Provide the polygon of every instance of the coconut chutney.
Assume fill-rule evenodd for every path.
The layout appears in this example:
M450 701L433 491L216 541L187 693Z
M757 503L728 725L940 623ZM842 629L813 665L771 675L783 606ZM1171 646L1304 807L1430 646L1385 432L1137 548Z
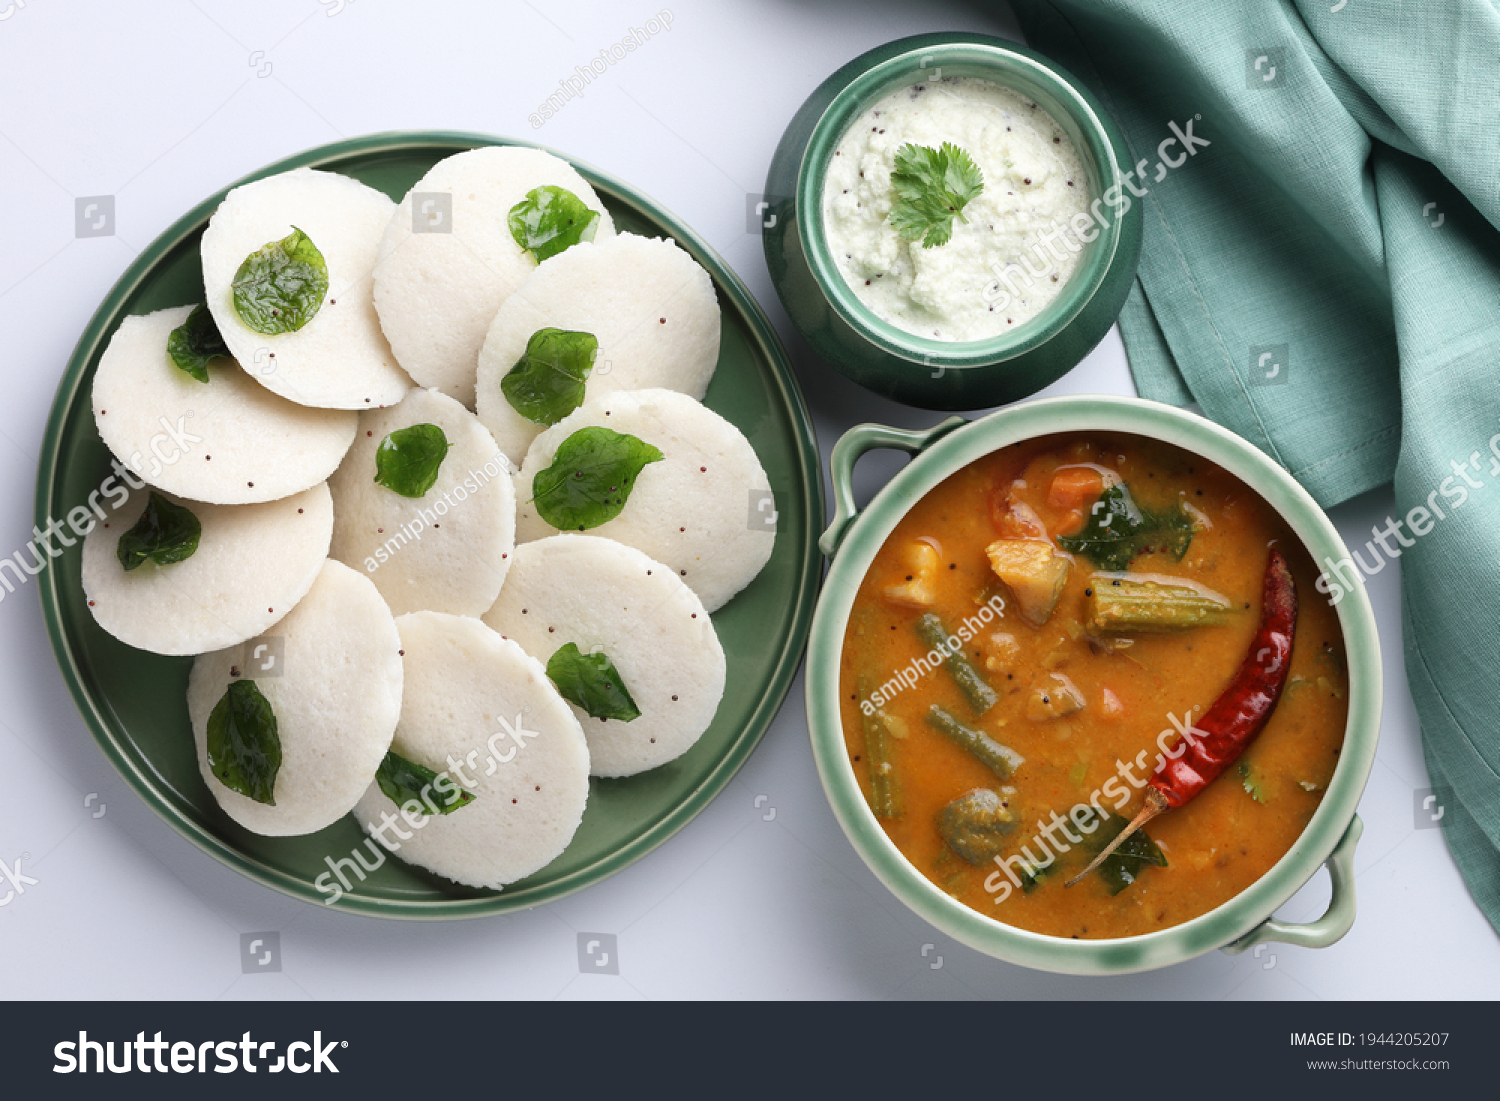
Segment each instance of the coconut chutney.
M1086 165L1066 133L1042 107L1013 90L982 78L947 77L898 89L870 106L841 138L825 175L821 212L828 248L839 270L860 301L880 318L907 332L930 339L961 342L993 339L1037 315L1058 296L1076 267L1085 243L1071 223L1089 207ZM898 150L909 144L938 150L947 142L966 152L983 175L983 190L963 206L948 243L928 248L900 236L889 218L897 199L891 178Z

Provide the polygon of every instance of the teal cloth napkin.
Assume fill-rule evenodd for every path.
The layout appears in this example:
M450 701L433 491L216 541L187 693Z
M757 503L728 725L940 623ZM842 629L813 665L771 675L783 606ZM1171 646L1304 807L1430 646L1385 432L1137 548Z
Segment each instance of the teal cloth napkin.
M1405 661L1447 842L1480 909L1500 929L1500 684L1493 641L1500 623L1500 142L1500 15L1490 0L1242 0L1013 0L1028 41L1091 86L1119 124L1140 174L1147 229L1138 279L1120 320L1135 380L1143 396L1175 404L1197 401L1208 416L1246 437L1281 463L1326 507L1395 479L1398 528L1351 547L1368 573L1401 558ZM1167 142L1190 123L1198 142L1190 156Z

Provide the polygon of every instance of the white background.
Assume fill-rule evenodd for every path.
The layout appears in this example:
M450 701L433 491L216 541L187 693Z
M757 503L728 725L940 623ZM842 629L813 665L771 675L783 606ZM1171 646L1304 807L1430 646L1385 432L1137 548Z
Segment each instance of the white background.
M0 909L0 994L13 997L374 998L425 996L536 998L1385 998L1493 996L1500 944L1465 890L1438 828L1415 829L1417 792L1428 784L1401 660L1397 562L1369 583L1385 653L1385 714L1379 754L1359 811L1367 827L1356 858L1359 918L1346 940L1321 952L1274 945L1258 957L1211 954L1166 971L1109 979L1062 978L1008 966L947 941L909 913L864 868L833 821L815 774L805 731L800 679L749 764L704 813L658 851L602 884L538 910L477 921L419 925L354 917L289 899L231 872L181 839L125 787L89 736L55 668L34 592L19 590L0 602L0 858L38 880ZM538 131L526 119L561 80L660 11L647 3L399 3L394 0L284 0L125 3L0 0L0 364L9 388L0 407L0 553L29 540L39 443L58 379L87 318L138 251L200 199L264 164L311 146L381 130L464 129L538 140L631 182L694 226L751 288L787 342L825 453L845 427L865 419L916 427L937 419L869 396L816 361L792 331L769 282L758 238L746 233L746 196L759 191L782 127L821 78L869 47L918 31L964 29L1017 36L1001 4L671 1L672 26L609 70ZM1049 393L1133 393L1122 346L1116 333ZM115 235L74 239L74 198L115 195ZM1360 539L1394 507L1386 490L1333 510L1346 539ZM578 933L616 935L619 976L580 973ZM241 933L277 933L281 971L242 972ZM1322 872L1281 911L1284 919L1311 920L1328 899ZM867 496L902 460L886 453L863 462L859 480Z

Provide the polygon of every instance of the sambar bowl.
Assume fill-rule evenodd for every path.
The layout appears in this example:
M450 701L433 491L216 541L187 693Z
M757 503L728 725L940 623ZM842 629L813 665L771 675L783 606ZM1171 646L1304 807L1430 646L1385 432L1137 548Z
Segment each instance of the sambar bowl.
M1345 934L1354 921L1353 852L1363 826L1355 812L1375 756L1383 695L1379 643L1368 597L1358 584L1333 605L1346 647L1348 705L1342 747L1320 803L1288 852L1251 885L1207 913L1161 930L1111 939L1070 939L1023 930L979 912L941 890L898 850L873 812L851 762L841 714L840 667L847 626L857 592L880 549L907 511L952 474L1000 449L1035 437L1095 432L1125 434L1162 441L1223 468L1260 495L1290 528L1316 563L1341 561L1348 553L1330 519L1287 471L1241 437L1195 414L1138 398L1071 396L1023 402L971 422L955 417L927 430L908 431L867 424L851 428L834 446L831 467L837 512L819 544L831 563L812 622L805 683L807 716L816 765L835 816L859 855L892 893L939 931L983 953L1019 965L1061 973L1105 975L1168 967L1216 949L1234 954L1263 942L1278 941L1306 947L1327 947ZM851 478L857 457L874 448L897 448L915 456L863 509L855 508ZM1325 863L1331 872L1332 896L1326 913L1308 924L1288 924L1272 917Z

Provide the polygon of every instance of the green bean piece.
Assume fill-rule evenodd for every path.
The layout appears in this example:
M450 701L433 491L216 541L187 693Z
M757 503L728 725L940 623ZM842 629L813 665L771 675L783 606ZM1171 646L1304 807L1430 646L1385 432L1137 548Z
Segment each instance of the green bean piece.
M918 619L916 626L917 633L925 644L945 655L944 665L963 694L976 715L982 715L998 702L998 695L968 659L961 649L953 649L947 644L951 634L938 616L928 612Z
M968 751L1002 780L1009 779L1025 759L1013 750L995 741L982 732L964 725L939 705L933 704L927 714L927 722L945 736Z
M899 818L903 812L903 801L899 782L892 759L891 750L892 738L885 713L878 709L872 714L864 714L862 709L862 724L865 740L865 754L868 762L871 784L871 808L878 819ZM861 684L860 695L863 700L869 698Z

